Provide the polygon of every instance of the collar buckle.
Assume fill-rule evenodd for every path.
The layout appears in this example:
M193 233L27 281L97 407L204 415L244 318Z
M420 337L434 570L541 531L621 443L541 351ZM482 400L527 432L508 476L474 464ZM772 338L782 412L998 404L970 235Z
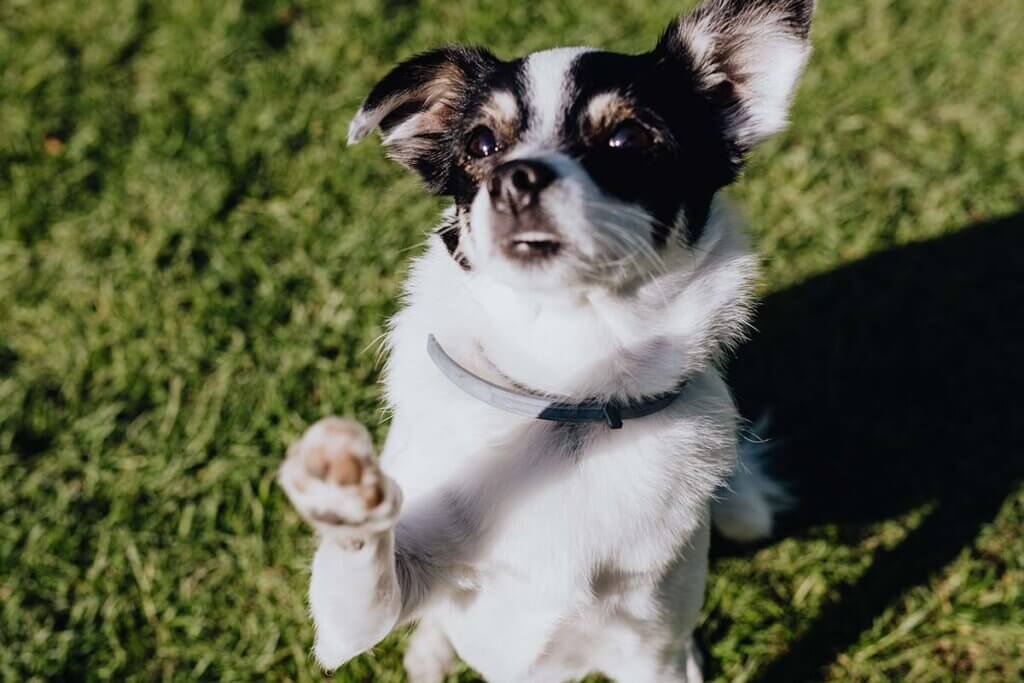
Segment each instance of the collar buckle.
M621 429L623 425L623 422L620 409L616 404L608 403L603 406L603 414L606 422L611 430Z

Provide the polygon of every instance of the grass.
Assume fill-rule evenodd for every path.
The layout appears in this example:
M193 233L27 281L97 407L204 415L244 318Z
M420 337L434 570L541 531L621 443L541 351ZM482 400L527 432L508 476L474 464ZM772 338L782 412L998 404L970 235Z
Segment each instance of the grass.
M272 481L285 447L311 421L327 413L355 414L382 438L374 357L367 349L394 308L405 265L440 206L373 144L345 148L345 128L361 97L391 63L415 51L451 41L485 43L506 57L550 45L587 43L623 50L645 50L682 4L665 0L536 1L524 2L418 0L151 2L144 0L0 2L0 680L307 680L321 678L309 654L312 635L303 602L311 539ZM1024 5L1006 0L823 0L814 32L816 48L787 133L760 150L737 188L765 263L761 332L741 353L732 373L745 411L774 410L780 465L803 500L776 541L751 550L717 546L701 633L716 681L1011 681L1024 676L1024 435L1019 414L1024 266ZM335 675L341 681L401 681L399 635Z

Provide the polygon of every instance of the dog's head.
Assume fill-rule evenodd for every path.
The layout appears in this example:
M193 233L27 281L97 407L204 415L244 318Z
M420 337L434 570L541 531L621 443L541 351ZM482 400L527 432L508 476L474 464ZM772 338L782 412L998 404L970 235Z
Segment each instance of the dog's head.
M701 237L714 193L735 179L750 148L784 126L790 98L809 51L808 36L814 0L706 0L697 10L672 22L654 49L636 56L579 48L549 50L506 62L481 48L450 47L416 56L393 69L370 93L350 126L349 141L354 143L379 128L389 156L418 173L433 192L454 198L457 217L440 231L449 252L463 266L518 287L625 286L678 254L685 254Z

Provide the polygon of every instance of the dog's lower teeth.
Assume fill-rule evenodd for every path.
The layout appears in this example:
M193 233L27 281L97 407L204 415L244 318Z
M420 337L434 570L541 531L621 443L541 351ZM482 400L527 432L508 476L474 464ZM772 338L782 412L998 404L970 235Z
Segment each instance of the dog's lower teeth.
M551 233L545 232L528 232L526 233L521 233L515 237L515 242L553 242Z
M513 243L514 250L523 254L536 251L536 252L553 253L559 248L560 243L548 240L538 240L534 241L530 240L518 240Z

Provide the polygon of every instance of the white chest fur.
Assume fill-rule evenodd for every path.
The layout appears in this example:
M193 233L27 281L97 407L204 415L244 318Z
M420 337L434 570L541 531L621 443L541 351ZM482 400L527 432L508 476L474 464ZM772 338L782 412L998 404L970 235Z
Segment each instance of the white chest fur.
M712 361L724 328L742 323L744 293L752 267L741 246L726 232L711 235L710 247L672 299L662 299L660 304L686 312L659 311L675 326L650 324L619 334L634 321L601 311L585 321L530 318L523 308L510 308L507 327L498 329L491 291L473 297L459 272L437 244L416 266L410 279L408 305L395 317L389 337L387 393L394 416L381 465L401 487L406 499L398 527L421 544L415 549L442 567L450 583L423 610L441 624L462 656L477 666L535 666L544 653L560 647L557 634L568 628L583 630L596 619L649 619L658 616L658 592L683 551L706 536L709 500L734 467L736 415L729 393ZM683 394L667 409L612 431L602 424L562 425L515 417L475 400L453 384L428 360L426 335L434 333L461 365L495 382L508 384L504 371L560 393L612 396L625 377L657 392L672 386L686 367L696 367ZM494 680L516 680L521 670L484 672ZM553 662L552 675L572 675L565 661ZM522 651L516 656L491 651L514 642ZM593 373L609 355L621 360L605 372ZM571 338L548 339L536 331L546 326L550 334L563 332ZM657 319L654 305L638 313ZM658 349L655 359L643 354Z

